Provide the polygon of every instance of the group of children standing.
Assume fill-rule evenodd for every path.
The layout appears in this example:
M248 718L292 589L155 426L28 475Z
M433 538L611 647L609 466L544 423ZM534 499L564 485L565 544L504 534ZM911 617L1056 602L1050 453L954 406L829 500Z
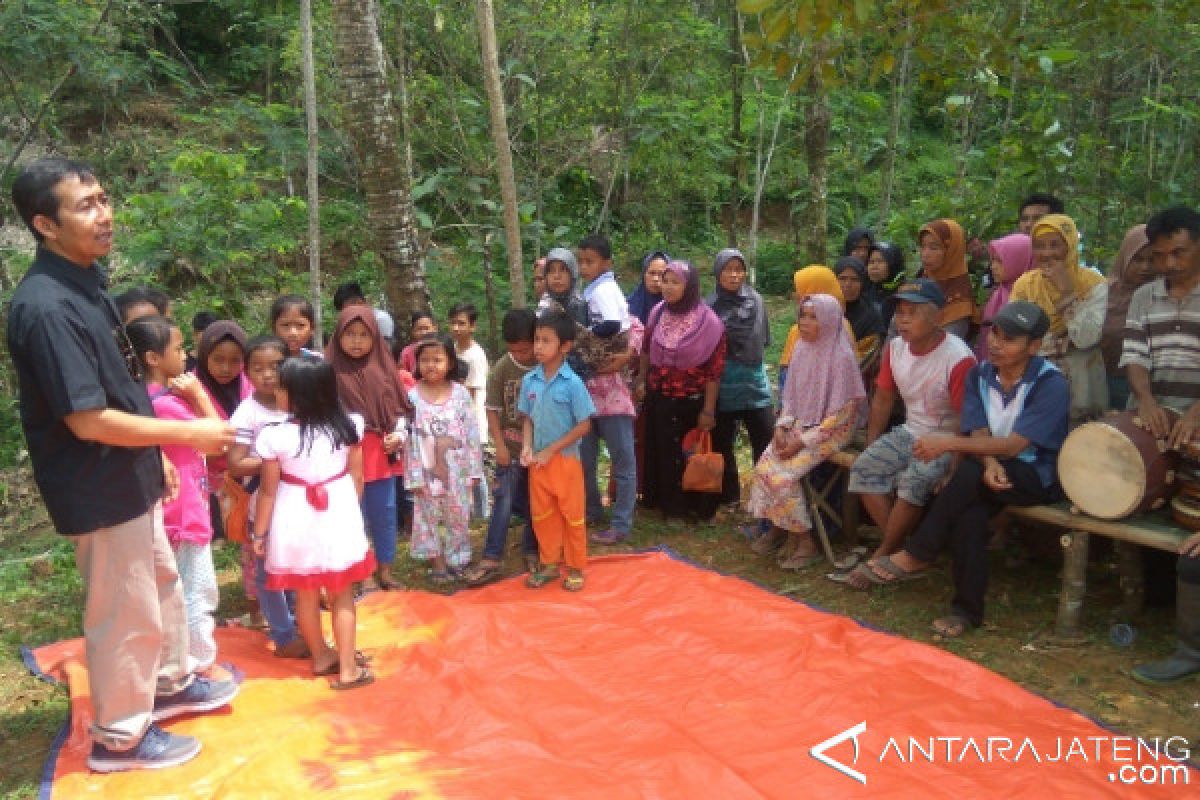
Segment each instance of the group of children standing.
M612 275L608 242L594 238L583 252L592 291L579 307L578 267L570 250L553 263L567 276L549 281L547 295L567 302L541 310L513 309L502 320L507 352L489 372L485 353L473 339L476 311L470 304L456 305L449 315L450 336L440 335L429 314L413 315L409 344L393 353L391 316L368 307L360 292L338 290L338 322L324 353L310 349L315 325L314 307L300 295L283 295L270 307L270 333L250 339L234 320L199 319L193 370L167 303L124 303L126 330L157 416L178 419L227 418L238 433L235 446L218 459L181 445L164 449L176 473L178 490L163 505L164 520L184 585L193 660L203 670L216 663L215 618L218 596L211 544L238 495L247 496L242 565L245 592L255 602L278 657L311 659L313 674L333 676L336 690L368 685L374 677L355 643L355 585L370 578L382 591L398 587L392 573L398 530L411 527L410 555L431 564L431 581L482 586L498 578L511 514L524 516L527 585L536 588L558 581L571 592L584 588L589 502L585 478L595 481L596 431L630 464L613 464L618 480L617 540L629 534L634 499L632 431L633 405L622 369L628 358L591 356L580 367L590 375L587 385L567 361L578 336L590 336L601 345L616 338L627 351L630 317ZM482 559L472 567L468 524L473 514L486 516L491 511ZM487 503L483 445L489 437L496 446L495 480ZM318 618L323 603L332 613L334 645L327 643ZM595 432L593 418L605 421Z

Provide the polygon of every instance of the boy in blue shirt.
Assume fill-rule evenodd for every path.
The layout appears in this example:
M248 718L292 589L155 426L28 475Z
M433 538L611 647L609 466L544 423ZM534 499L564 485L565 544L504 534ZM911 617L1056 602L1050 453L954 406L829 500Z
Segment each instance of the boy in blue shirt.
M583 569L586 564L587 548L583 471L579 453L579 440L589 432L595 408L586 386L565 361L574 341L575 323L564 312L549 312L538 318L535 329L534 356L538 364L522 381L517 409L523 417L523 444L520 463L529 468L529 493L535 533L539 546L541 567L526 578L529 588L540 588L560 577L559 561L564 561L567 571L562 587L570 591L579 591L584 587Z
M955 593L949 614L932 621L933 632L950 639L982 624L988 576L988 518L1007 505L1027 506L1056 502L1063 497L1055 475L1055 460L1068 431L1069 387L1066 377L1053 365L1038 354L1050 320L1036 304L1020 301L1006 304L994 318L988 341L988 360L972 368L966 380L959 435L931 433L917 439L913 449L914 457L927 462L949 452L961 459L904 549L893 555L873 559L864 566L873 584L886 584L918 577L947 546L952 550Z

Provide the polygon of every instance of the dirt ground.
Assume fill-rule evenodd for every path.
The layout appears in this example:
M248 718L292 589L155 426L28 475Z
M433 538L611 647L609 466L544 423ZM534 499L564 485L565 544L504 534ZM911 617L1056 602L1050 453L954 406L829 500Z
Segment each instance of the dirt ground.
M1138 635L1131 646L1121 648L1110 641L1109 628L1121 600L1115 569L1101 553L1092 562L1085 611L1086 644L1065 648L1050 643L1058 595L1057 534L1050 530L1026 532L1027 547L1008 546L993 552L988 624L956 641L936 641L928 622L943 611L951 593L947 564L940 564L929 578L864 594L849 590L824 578L829 566L822 563L799 572L785 572L768 559L752 554L740 529L750 521L738 513L723 513L714 523L688 527L658 522L656 514L640 514L632 540L616 548L597 548L596 553L666 546L700 566L743 577L771 590L833 613L849 615L873 627L937 646L990 668L1034 692L1088 715L1121 734L1148 737L1182 736L1191 740L1193 753L1200 749L1200 679L1169 688L1150 688L1135 682L1127 675L1134 664L1166 654L1172 645L1172 608L1150 608L1134 621ZM82 594L69 543L52 533L26 475L0 472L0 704L0 740L6 743L5 757L0 765L0 797L35 797L38 777L51 742L66 717L66 691L29 676L17 649L78 635ZM237 571L237 547L223 543L214 550L221 583L221 617L234 617L247 609ZM403 543L398 561L400 577L410 588L433 591L421 567L406 559ZM520 570L520 555L511 548L506 565L514 574Z

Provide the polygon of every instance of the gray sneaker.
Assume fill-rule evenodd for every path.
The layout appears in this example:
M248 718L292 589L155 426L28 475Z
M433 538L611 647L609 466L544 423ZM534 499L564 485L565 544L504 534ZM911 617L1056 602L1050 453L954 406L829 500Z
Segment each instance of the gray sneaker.
M239 693L240 685L232 681L216 681L197 676L187 687L174 694L156 697L152 714L152 721L159 722L185 714L211 711L226 705Z
M140 769L162 769L180 765L192 759L200 752L201 744L196 738L168 733L152 724L147 729L140 742L131 749L124 751L112 750L99 743L94 744L87 760L88 767L95 772L108 773Z

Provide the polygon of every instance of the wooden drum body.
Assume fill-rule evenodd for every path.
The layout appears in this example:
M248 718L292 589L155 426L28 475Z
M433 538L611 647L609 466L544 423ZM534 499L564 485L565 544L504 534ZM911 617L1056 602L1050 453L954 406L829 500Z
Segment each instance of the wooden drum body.
M1098 518L1114 520L1163 506L1172 494L1178 455L1165 449L1165 441L1156 440L1150 432L1142 427L1134 411L1127 411L1081 425L1069 434L1059 455L1058 472L1064 493L1080 511Z

